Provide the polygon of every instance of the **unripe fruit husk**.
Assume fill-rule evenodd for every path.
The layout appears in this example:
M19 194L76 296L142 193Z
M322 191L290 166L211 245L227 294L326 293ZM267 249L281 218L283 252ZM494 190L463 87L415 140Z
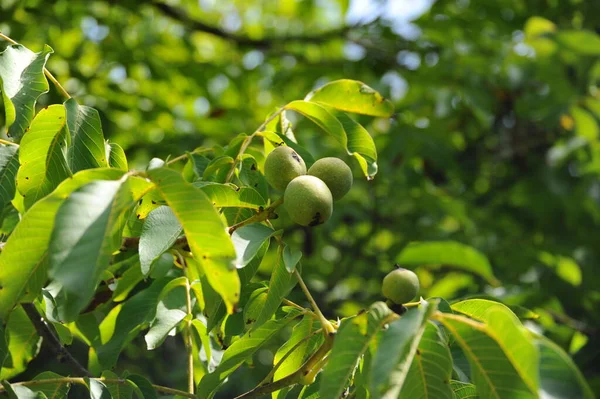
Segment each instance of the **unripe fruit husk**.
M385 297L397 304L402 304L410 302L417 294L419 290L419 281L417 275L409 269L399 268L389 273L384 277L382 285L382 292Z
M317 160L309 169L308 174L319 178L325 182L332 194L334 201L338 200L345 196L351 189L353 181L353 177L351 169L345 162L338 158L332 157L328 157Z
M290 147L286 146L281 146L274 149L267 157L264 164L265 178L268 183L274 188L283 192L291 180L301 175L305 175L307 171L304 160Z
M333 199L330 191L326 184L318 178L310 175L306 175L297 177L288 184L284 194L284 205L291 219L296 223L305 226L315 226L323 223L329 219L333 211Z

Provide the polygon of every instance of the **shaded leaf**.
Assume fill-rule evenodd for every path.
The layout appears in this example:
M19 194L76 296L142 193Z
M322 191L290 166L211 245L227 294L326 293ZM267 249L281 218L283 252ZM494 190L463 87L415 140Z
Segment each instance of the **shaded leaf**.
M596 56L600 55L600 36L591 31L583 30L562 30L555 34L556 41L569 49L581 54L589 56Z
M19 157L18 153L19 147L11 145L0 145L0 210L4 209L12 200L15 196L17 171L19 167Z
M296 267L302 256L302 252L298 250L293 249L289 246L285 245L283 252L283 260L286 268L289 273L293 273Z
M48 92L49 86L44 74L44 68L49 55L54 51L46 44L41 52L35 53L21 45L9 45L0 55L0 90L2 94L6 116L7 135L16 139L21 138L34 117L36 101L41 94Z
M147 276L151 271L152 264L173 245L181 233L183 228L171 208L166 206L162 206L150 212L144 223L139 243L139 252L141 269L144 276Z
M108 389L113 399L131 399L133 395L133 388L131 385L122 383L112 383L105 380L104 382ZM113 372L109 370L102 371L102 377L109 380L119 380L121 379L118 375Z
M37 392L41 392L45 394L46 398L51 399L62 399L67 398L68 393L70 389L70 383L64 382L54 382L39 384L31 387L31 389ZM57 379L63 377L55 373L49 371L45 371L37 375L33 380L33 381L49 379Z
M127 378L128 382L132 383L136 392L144 399L156 399L157 395L155 390L152 386L150 382L144 377L139 375L129 375Z
M84 376L85 383L89 390L90 394L90 399L111 399L111 395L109 390L106 385L102 382L96 379L92 379Z
M468 383L460 382L462 381L451 380L450 385L454 395L454 399L474 399L478 398L477 391L475 385Z
M235 230L231 237L237 255L236 266L239 270L249 264L256 255L263 244L266 241L278 233L269 227L258 223L254 223Z
M71 98L64 103L66 110L66 116L70 142L67 151L67 158L69 167L74 173L82 170L109 166L106 156L104 137L102 130L100 118L98 111L93 108L79 105L75 99Z
M5 338L8 345L8 356L5 360L2 368L0 371L0 379L9 379L26 370L28 364L38 353L42 339L39 336L33 325L22 307L18 307L11 313L5 328Z
M124 171L128 171L128 164L126 156L124 151L122 147L115 143L106 143L105 145L106 157L111 168L119 169Z

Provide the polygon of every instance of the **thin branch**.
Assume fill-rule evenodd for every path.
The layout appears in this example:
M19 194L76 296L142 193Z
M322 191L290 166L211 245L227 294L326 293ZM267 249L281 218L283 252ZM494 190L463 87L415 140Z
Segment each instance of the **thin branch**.
M191 321L192 317L187 320L184 336L184 341L187 352L188 364L188 391L190 394L194 394L195 385L194 382L194 358L192 336L192 325ZM176 251L179 260L186 276L186 311L188 316L192 316L192 310L189 279L188 279L186 271L186 263L184 258L179 251Z
M63 377L59 378L41 379L11 383L11 385L24 386L34 386L48 384L72 384L87 385L85 379L80 377ZM156 391L172 395L177 395L188 398L195 399L196 396L187 392L172 388L154 384L151 384ZM114 379L101 377L99 378L90 378L90 379L103 382L109 384L129 384L129 381L125 379ZM4 392L4 388L0 386L0 392Z
M6 140L2 139L0 139L0 144L9 145L11 145L19 147L19 144Z
M37 332L50 347L58 356L67 360L78 374L88 377L92 375L86 368L81 365L63 345L38 312L34 305L31 303L24 303L22 306L28 317L34 326Z
M230 235L238 229L242 227L253 223L262 222L267 220L273 217L275 209L283 203L283 198L281 198L274 202L268 207L261 210L254 215L249 218L229 227L228 231Z
M298 280L299 285L312 306L314 311L318 317L324 329L327 334L331 334L335 332L335 329L331 323L325 318L317 304L303 280L297 269L294 269L294 274Z
M180 9L159 1L154 1L150 4L167 16L172 18L184 24L188 29L205 32L232 42L241 46L247 46L257 48L269 48L276 44L280 44L293 41L307 43L321 43L331 39L342 38L351 30L361 26L362 25L348 26L313 35L292 35L272 37L257 39L251 38L247 36L231 33L214 26L212 26L192 18L184 11Z
M43 70L44 73L50 81L54 84L56 88L61 94L61 95L67 99L70 99L71 97L69 94L53 75L52 75L48 69L44 67ZM0 38L5 40L9 42L14 45L20 44L9 37L1 33L0 34Z

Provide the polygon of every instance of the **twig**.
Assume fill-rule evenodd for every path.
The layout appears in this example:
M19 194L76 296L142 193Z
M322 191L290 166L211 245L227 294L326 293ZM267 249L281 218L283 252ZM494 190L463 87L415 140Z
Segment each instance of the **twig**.
M267 220L272 217L273 217L273 213L275 209L283 203L283 198L281 198L274 202L268 207L260 211L251 217L231 226L227 229L230 235L238 229L242 227L253 223L262 222Z
M190 394L194 394L195 385L194 382L194 358L192 336L192 328L191 317L189 318L186 324L186 329L184 334L185 346L187 351L188 365L188 391ZM189 279L188 279L186 271L186 263L184 258L179 251L176 251L179 261L182 266L186 279L186 307L187 315L192 316L192 310Z
M71 384L87 385L85 379L80 377L63 377L59 378L41 379L11 383L11 385L26 386L34 386L48 384ZM150 385L157 391L172 395L177 395L188 398L195 399L196 396L187 392L164 386L153 384ZM114 379L101 377L99 378L90 378L90 379L110 384L129 384L128 379ZM0 392L4 392L4 388L0 385Z
M2 139L0 139L0 144L9 145L11 145L19 147L19 144L6 140Z
M50 81L54 84L57 89L61 94L61 95L67 99L70 99L71 97L69 94L53 75L52 75L48 69L44 67L43 70L44 73ZM20 44L9 37L1 33L0 34L0 38L1 38L9 42L14 45Z
M273 37L258 39L254 39L247 36L234 34L191 18L182 10L159 1L153 1L152 5L166 15L180 22L190 29L197 31L201 31L230 41L242 46L247 46L257 48L269 48L276 44L283 44L293 41L307 43L321 43L331 39L343 37L346 33L355 28L360 27L360 25L348 26L313 35L292 35Z
M85 376L91 376L92 374L75 359L72 355L62 344L58 338L50 328L32 303L24 303L22 306L28 317L31 321L39 335L49 344L51 349L60 357L64 357L72 366L76 373Z
M331 323L325 318L317 304L296 268L294 274L298 280L299 285L312 306L314 311L320 320L325 332L328 334L332 334L335 333L335 329Z

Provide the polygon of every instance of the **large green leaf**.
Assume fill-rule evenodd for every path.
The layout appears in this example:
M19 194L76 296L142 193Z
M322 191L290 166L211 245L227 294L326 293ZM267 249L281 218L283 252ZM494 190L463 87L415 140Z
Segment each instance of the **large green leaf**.
M26 370L28 364L35 356L38 352L41 344L41 339L23 308L18 306L11 314L5 328L6 340L8 344L8 356L5 360L3 366L0 370L0 379L9 379Z
M540 396L544 398L575 398L592 399L595 397L585 378L578 369L568 354L561 348L547 338L542 336L535 336L535 342L540 354L539 372L540 382Z
M421 338L404 383L400 392L400 397L413 398L420 398L453 399L453 393L449 384L452 372L452 358L446 340L441 334L439 327L429 320L426 325L425 330Z
M293 101L285 106L286 109L295 111L305 116L329 134L333 136L344 148L348 154L353 156L358 159L364 174L372 178L377 169L375 162L377 158L376 148L372 139L365 129L361 127L355 122L351 120L348 116L325 105L303 101ZM344 129L348 126L348 130Z
M17 188L23 196L26 209L38 200L48 194L57 187L60 183L71 175L65 156L65 149L68 131L66 127L66 113L64 105L51 105L38 113L32 122L30 128L23 138L19 153L20 162L21 166L17 174Z
M185 181L179 173L165 168L150 170L148 174L155 183L163 198L172 209L183 227L188 243L195 258L201 265L210 284L222 297L230 314L240 297L240 281L234 265L235 255L235 250L222 220L210 201L203 192Z
M336 335L327 366L323 372L319 393L321 398L338 398L342 393L359 359L365 352L381 328L395 317L384 302L377 302L370 307L369 312L356 317L344 320Z
M315 102L327 105L345 112L384 117L390 117L394 111L394 106L390 101L385 99L376 91L362 82L354 80L343 79L330 82L310 93L304 100Z
M67 123L69 131L69 145L67 151L67 155L68 165L74 173L82 170L109 166L106 156L105 143L98 111L93 108L79 105L75 99L71 98L65 102Z
M446 313L438 313L436 319L449 331L468 359L470 364L472 381L476 386L479 397L483 399L492 398L500 399L505 398L537 398L537 387L529 387L515 367L514 363L528 364L537 360L528 358L526 353L517 353L515 359L510 359L509 354L498 339L498 335L504 334L513 331L514 325L512 318L506 312L499 310L492 310L488 315L490 319L495 319L496 328L492 329L487 325L463 316ZM520 345L518 336L506 336L514 346ZM506 331L500 328L506 325Z
M133 388L130 384L117 383L113 383L106 381L104 381L113 399L131 399L133 395ZM106 379L113 380L118 380L121 378L116 374L110 370L102 371L102 377Z
M401 318L390 323L389 327L382 334L373 361L371 376L371 393L375 399L383 396L387 398L397 397L406 379L422 336L424 332L429 315L435 310L435 306L427 302L423 301L417 309L408 311Z
M119 179L124 173L115 169L93 169L80 172L63 182L53 193L34 205L24 216L13 232L0 254L0 315L0 320L5 320L11 309L21 300L33 300L39 293L46 279L46 255L57 212L64 199L74 190L94 180L101 179Z
M172 210L166 206L162 206L150 212L145 220L143 225L139 243L139 254L142 273L146 276L150 273L152 264L165 252L173 245L182 232L182 227Z
M150 328L144 337L148 350L152 350L162 344L167 335L184 319L187 314L184 310L186 307L186 293L185 289L187 282L187 277L179 277L169 282L163 289L160 295L156 311L156 316L152 323Z
M0 385L4 388L4 392L7 394L2 397L6 397L9 399L47 399L45 395L41 392L36 392L29 388L21 385L11 385L5 380L0 381Z
M411 243L401 251L395 260L401 265L414 265L414 266L427 264L452 266L475 274L480 276L493 285L497 285L498 281L493 274L491 266L487 258L482 253L471 247L457 242L449 241L441 241L437 242L415 242Z
M65 298L64 306L59 307L59 315L63 321L72 321L87 305L92 297L104 271L108 266L113 252L121 247L121 235L127 215L146 192L152 188L152 184L136 177L116 180L97 180L83 186L72 193L64 202L57 211L55 224L49 244L49 276L62 286L62 293Z
M40 53L35 53L21 45L9 45L0 55L0 90L3 98L6 117L7 134L17 140L21 138L30 124L35 114L35 105L39 96L48 91L49 86L44 74L44 67L49 56L53 51L47 44Z
M504 350L505 354L508 358L532 391L536 391L539 384L537 369L538 369L539 355L537 350L527 330L521 324L517 316L506 306L498 302L480 299L473 299L459 302L452 305L452 310L478 320L486 323L489 330L494 333L496 341ZM497 318L498 313L502 313L503 317Z
M19 167L19 157L18 153L19 147L11 145L0 145L0 210L4 209L6 205L11 202L15 195L17 171Z
M214 372L206 375L200 382L197 395L199 399L204 399L211 398L214 394L214 392L223 381L245 361L249 359L252 355L272 338L279 333L281 329L293 322L299 315L298 311L294 310L285 317L277 320L270 320L254 331L246 333L242 338L234 342L224 353L221 362Z

